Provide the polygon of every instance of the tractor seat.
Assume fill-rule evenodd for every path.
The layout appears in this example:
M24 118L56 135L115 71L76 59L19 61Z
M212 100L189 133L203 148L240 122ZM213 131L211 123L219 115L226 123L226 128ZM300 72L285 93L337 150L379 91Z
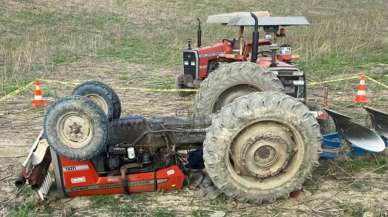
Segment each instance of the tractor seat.
M245 45L245 40L242 40L242 44L241 42L239 39L235 40L237 39L233 39L233 41L232 48L234 53L239 53L240 51L240 47L243 52ZM242 45L242 48L241 46Z

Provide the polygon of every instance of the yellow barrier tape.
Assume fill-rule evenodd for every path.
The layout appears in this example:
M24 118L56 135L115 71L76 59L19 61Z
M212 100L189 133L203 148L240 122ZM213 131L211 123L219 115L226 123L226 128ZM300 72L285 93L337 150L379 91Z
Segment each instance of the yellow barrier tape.
M48 83L57 83L65 85L72 86L78 84L75 82L68 82L56 80L50 80L44 79L40 79L40 81Z
M124 88L118 88L116 89L125 90L131 90L147 92L196 92L199 90L195 89L187 89L159 88L151 88L131 87L126 87ZM0 102L8 99L24 91L34 83L34 81L32 81L21 87L0 98ZM56 80L46 79L37 79L39 80L46 83L55 83L64 85L71 86L79 84L80 83L74 82L69 82Z
M343 78L329 80L318 82L311 82L307 85L311 86L325 84L329 83L333 83L341 81L351 80L356 79L359 77L357 76L351 76L353 77Z
M123 88L118 88L116 89L125 90L131 90L147 92L196 92L199 90L195 89L189 89L157 88L153 88L131 87L125 87ZM0 101L4 101L22 92L32 85L34 82L33 80L25 85L0 98ZM356 79L359 77L357 76L350 76L352 77L328 80L319 82L310 82L309 85L311 86L330 83ZM40 79L40 81L48 83L56 83L64 85L72 86L78 84L77 82L69 82L57 80L45 79ZM366 75L366 78L379 85L387 89L388 89L388 85L381 82L371 77Z
M34 83L34 81L32 81L26 84L27 85L22 86L6 95L0 98L0 101L3 101L8 99L12 97L17 95L18 94L22 92Z
M366 78L381 86L382 86L387 89L388 89L388 85L385 84L377 80L366 75Z
M114 89L123 90L131 90L147 92L196 92L199 90L193 89L183 89L165 88L151 88L133 87L120 87ZM41 81L49 83L57 83L71 86L79 84L80 83L74 82L68 82L56 80L50 80L42 79Z
M118 88L116 89L125 90L134 90L148 92L196 92L199 90L195 89L173 89L167 88L163 89L155 88L147 88L129 87L125 87L123 88Z

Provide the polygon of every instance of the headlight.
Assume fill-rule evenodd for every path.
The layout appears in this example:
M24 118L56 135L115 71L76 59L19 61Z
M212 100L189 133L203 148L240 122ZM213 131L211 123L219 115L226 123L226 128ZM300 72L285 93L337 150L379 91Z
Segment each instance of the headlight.
M292 53L292 48L288 46L281 46L279 49L279 54L282 55L291 55Z
M196 64L193 60L191 63L191 66L195 66Z
M189 64L189 62L188 61L184 61L184 65L188 66Z

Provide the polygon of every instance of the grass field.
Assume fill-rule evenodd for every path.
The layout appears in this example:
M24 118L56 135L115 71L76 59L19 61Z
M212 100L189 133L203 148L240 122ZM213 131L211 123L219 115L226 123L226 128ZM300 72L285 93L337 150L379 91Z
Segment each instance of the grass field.
M131 63L178 67L181 62L181 51L189 37L195 39L196 22L194 18L199 17L205 20L207 15L226 12L268 10L274 15L305 15L311 23L310 27L290 28L288 42L295 46L296 52L302 56L300 63L311 76L321 79L330 75L338 73L355 72L357 67L367 64L388 62L387 50L388 14L385 10L387 2L383 0L354 0L344 1L326 0L278 1L274 0L256 1L251 0L226 2L220 0L204 1L145 1L135 0L131 1L119 0L72 1L16 0L1 0L0 13L0 69L1 73L0 88L0 95L4 95L19 86L36 78L48 76L57 66L74 62L83 61L86 57L99 60L120 60ZM210 44L223 38L234 37L237 29L213 25L204 25L204 43Z
M37 78L44 78L65 81L70 85L44 83L43 90L49 102L70 93L76 82L91 80L105 81L116 89L122 101L124 114L165 115L173 114L178 109L191 109L191 98L178 98L175 93L153 93L132 91L124 88L129 86L140 87L173 88L175 75L181 72L181 49L186 46L186 39L196 37L196 18L200 17L204 21L208 15L227 12L268 10L274 15L304 15L312 24L307 27L289 28L287 41L302 58L299 62L310 79L316 82L357 75L360 71L368 72L370 76L388 85L388 17L386 0L304 0L294 1L264 0L260 1L252 0L231 1L213 0L188 1L170 0L161 1L151 0L0 0L0 97L5 95ZM31 92L27 92L0 104L0 216L150 216L154 217L183 216L204 217L222 213L226 216L366 216L388 216L388 192L386 183L388 179L388 162L386 156L375 155L355 160L348 159L338 162L323 162L313 176L313 180L306 183L301 199L282 200L260 206L238 203L223 197L209 202L193 197L193 192L186 189L178 192L135 194L128 197L121 195L59 200L55 199L39 203L30 190L25 189L17 193L12 183L13 174L18 170L23 159L17 157L25 153L41 128L44 110L31 110ZM203 24L204 44L211 44L223 38L236 37L237 29L228 27ZM328 84L328 88L334 93L331 102L335 104L347 96L346 103L351 103L351 92L357 82L353 80L344 86L344 82ZM369 82L368 89L372 101L388 107L387 94L380 92L382 87ZM353 107L347 109L349 113L359 114L361 109ZM322 86L314 86L317 91ZM17 156L10 160L11 155Z

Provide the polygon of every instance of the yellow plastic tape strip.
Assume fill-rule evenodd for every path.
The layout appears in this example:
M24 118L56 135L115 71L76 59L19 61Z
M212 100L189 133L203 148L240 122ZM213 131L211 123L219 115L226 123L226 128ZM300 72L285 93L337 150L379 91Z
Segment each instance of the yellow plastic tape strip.
M133 90L147 92L186 92L196 92L199 90L193 89L182 89L164 88L151 88L133 87L126 87L122 88L116 88L114 89L125 90ZM70 86L78 84L79 83L73 82L67 82L56 80L50 80L42 79L41 81L49 83L57 83Z
M366 75L366 78L383 87L387 89L388 89L388 85L385 84L377 80Z
M195 89L173 89L167 88L163 89L153 88L149 88L131 87L125 87L123 88L118 88L116 89L125 90L133 90L147 92L196 92L199 90Z
M18 94L22 92L31 86L34 82L35 81L32 81L30 82L25 85L20 87L6 95L0 98L0 101L3 101L8 99L12 97L17 95Z
M318 82L310 82L308 85L312 86L317 85L325 84L329 83L333 83L341 81L351 80L356 79L359 77L357 76L354 76L346 78L341 78L337 79L329 80Z
M55 80L41 79L40 81L48 83L58 83L64 85L72 86L78 83L72 82L67 82L63 81Z
M156 88L152 88L130 87L126 87L124 88L118 88L116 89L125 90L131 90L149 92L196 92L199 90L195 89L170 89L166 88L162 89ZM0 102L8 99L24 91L32 85L33 85L34 81L31 81L25 85L0 98ZM319 82L310 82L309 85L311 86L337 82L356 79L359 77L357 76L350 76L352 77L328 80ZM73 82L69 82L56 80L46 79L39 79L43 82L50 83L56 83L64 85L72 86L77 84L79 83ZM366 78L379 85L387 89L388 89L388 85L366 75Z

